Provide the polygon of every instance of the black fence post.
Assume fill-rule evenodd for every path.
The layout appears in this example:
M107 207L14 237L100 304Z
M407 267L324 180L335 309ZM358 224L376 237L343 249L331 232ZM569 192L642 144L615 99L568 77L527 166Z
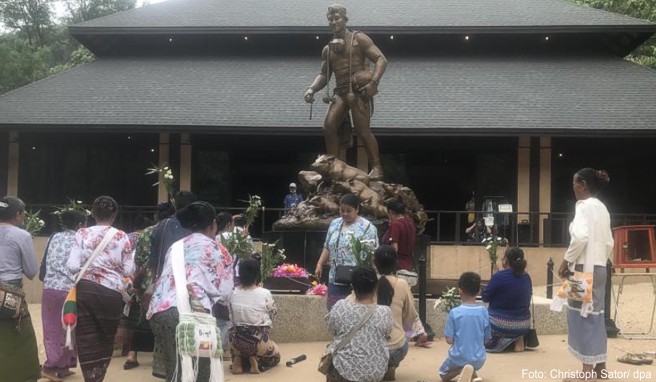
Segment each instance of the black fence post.
M417 238L415 250L417 254L418 268L419 316L426 332L429 341L432 341L434 337L434 333L426 319L426 306L427 278L427 259L430 242L430 235L418 235Z
M546 280L547 284L546 289L546 296L549 300L553 298L553 276L554 262L551 256L547 263L547 275Z
M606 266L607 273L605 289L604 313L606 332L608 338L616 338L620 330L615 324L610 315L612 286L612 262L608 258Z

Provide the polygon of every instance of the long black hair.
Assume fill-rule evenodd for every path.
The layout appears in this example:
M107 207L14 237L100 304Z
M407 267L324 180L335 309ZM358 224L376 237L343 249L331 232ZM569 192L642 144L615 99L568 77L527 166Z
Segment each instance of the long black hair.
M381 245L376 250L374 254L374 263L378 271L382 276L379 280L378 284L377 299L377 303L380 305L390 306L394 295L394 290L389 281L385 276L393 273L396 267L397 263L396 251L394 249L391 245Z

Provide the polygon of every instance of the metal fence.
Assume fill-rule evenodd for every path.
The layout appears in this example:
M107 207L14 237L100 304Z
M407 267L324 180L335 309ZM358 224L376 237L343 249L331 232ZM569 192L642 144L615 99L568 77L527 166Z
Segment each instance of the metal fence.
M569 242L568 226L575 214L554 212L548 213L524 212L502 213L497 212L491 213L484 211L461 211L427 210L428 220L424 233L430 237L433 243L446 245L481 244L476 242L470 242L465 231L471 224L467 217L473 213L476 218L493 217L497 235L507 238L510 244L524 246L567 246ZM115 226L127 232L132 232L136 216L145 216L153 219L156 214L156 206L121 206L118 215ZM262 233L271 231L273 223L282 217L285 211L283 208L269 208L263 207L250 230L252 237L262 237ZM613 227L628 225L656 225L656 214L611 214L611 223ZM28 210L35 212L40 210L40 216L46 223L45 228L41 231L40 235L48 235L58 230L58 220L56 215L52 214L58 206L38 204L27 205ZM232 207L216 206L217 211L224 211L235 214L244 212L244 207Z

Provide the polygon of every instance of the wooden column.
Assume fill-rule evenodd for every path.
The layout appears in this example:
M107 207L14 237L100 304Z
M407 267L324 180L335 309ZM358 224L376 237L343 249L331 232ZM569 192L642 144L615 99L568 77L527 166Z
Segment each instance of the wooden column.
M551 159L552 155L551 142L551 137L545 136L540 138L540 158L539 201L539 213L551 213L551 183L552 179L551 172ZM544 243L544 219L548 218L548 215L540 215L540 228L539 235L540 243Z
M180 177L179 188L182 192L182 190L189 191L191 190L192 156L192 147L190 141L190 134L186 133L182 133L180 137L180 167L179 171Z
M531 146L530 137L526 136L519 137L518 147L517 170L517 212L523 212L525 213L530 211L530 150ZM529 214L517 214L518 222L529 219Z
M7 183L7 195L15 196L18 197L18 185L19 163L19 142L18 140L19 136L19 132L10 132L9 135L8 160Z
M158 166L160 167L169 166L169 155L170 133L159 133L159 162ZM158 187L158 203L168 202L169 200L168 194L164 185L161 181Z

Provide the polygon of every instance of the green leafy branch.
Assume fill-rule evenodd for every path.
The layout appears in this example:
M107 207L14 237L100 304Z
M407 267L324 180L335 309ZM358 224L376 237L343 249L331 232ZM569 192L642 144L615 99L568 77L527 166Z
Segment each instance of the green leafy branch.
M279 240L277 240L273 243L262 243L262 251L260 263L261 274L262 282L264 282L267 278L271 277L273 271L279 263L283 262L286 258L284 250L278 247Z
M362 237L357 237L352 231L348 231L347 234L349 238L349 243L353 254L356 260L357 265L361 266L366 265L371 265L373 253L374 253L375 241L370 239L364 239L365 236L370 227L370 224L363 233Z
M25 211L25 217L23 222L23 226L25 230L34 236L38 233L44 228L45 224L44 220L40 219L40 214L41 210L34 212L30 211Z
M158 174L158 181L152 184L152 186L156 186L162 183L166 189L169 199L169 200L173 200L174 195L175 191L174 187L175 185L175 179L172 170L168 166L160 167L153 164L151 168L148 168L145 174L146 175Z
M249 204L245 212L246 222L247 227L252 225L259 212L262 207L261 198L257 195L249 195L249 200L239 200L245 202Z

